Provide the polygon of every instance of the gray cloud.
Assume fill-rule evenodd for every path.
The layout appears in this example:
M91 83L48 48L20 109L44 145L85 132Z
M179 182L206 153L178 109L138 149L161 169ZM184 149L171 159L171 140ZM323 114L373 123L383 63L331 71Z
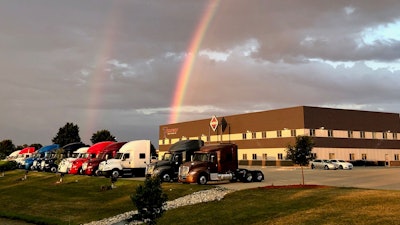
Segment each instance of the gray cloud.
M81 130L81 135L85 142L89 142L90 136L99 129L109 129L119 140L150 139L157 144L159 125L167 123L179 73L193 35L209 1L153 0L149 1L95 0L78 1L48 0L27 1L17 0L0 1L0 95L2 105L0 139L13 139L15 144L36 143L49 144L59 128L67 122L77 123ZM400 106L397 102L400 83L399 71L400 53L399 33L386 37L377 35L383 28L400 24L400 2L395 0L320 1L308 0L267 1L261 0L248 1L232 0L228 1L212 1L219 4L204 36L188 83L181 110L180 121L208 118L212 115L227 115L301 105L309 105L361 109L377 111L400 112Z

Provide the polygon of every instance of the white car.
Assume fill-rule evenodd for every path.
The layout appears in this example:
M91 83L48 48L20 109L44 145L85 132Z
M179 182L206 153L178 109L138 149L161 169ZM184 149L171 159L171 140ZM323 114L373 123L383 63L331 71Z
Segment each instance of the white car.
M310 162L311 169L320 169L331 170L335 170L337 169L336 165L331 162L329 160L316 159Z
M333 159L329 160L334 164L335 164L338 169L346 169L350 170L353 169L353 164L345 161L343 160Z

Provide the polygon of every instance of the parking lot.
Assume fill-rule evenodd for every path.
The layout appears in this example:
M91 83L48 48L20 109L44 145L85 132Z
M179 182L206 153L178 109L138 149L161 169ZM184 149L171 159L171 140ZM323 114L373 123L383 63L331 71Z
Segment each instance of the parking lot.
M352 187L376 189L389 190L400 190L400 167L355 167L351 170L332 170L312 169L305 167L304 172L305 184L311 184L344 187ZM224 187L238 190L241 189L274 185L287 185L302 184L301 167L259 167L253 166L251 167L241 167L243 168L260 170L264 173L265 179L263 182L257 183L225 183L220 185Z

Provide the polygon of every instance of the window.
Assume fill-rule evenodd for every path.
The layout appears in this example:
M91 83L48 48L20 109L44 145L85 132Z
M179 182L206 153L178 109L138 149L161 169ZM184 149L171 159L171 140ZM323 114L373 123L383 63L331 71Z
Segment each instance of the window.
M360 131L360 138L365 138L365 131Z
M333 137L333 130L329 129L331 130L328 130L328 137Z
M282 160L283 158L283 154L282 153L278 153L278 160Z
M394 154L394 160L399 161L399 154Z
M262 133L262 137L263 139L267 138L267 135L265 131L263 132Z
M291 135L292 137L296 137L296 130L294 129L291 130Z
M245 133L242 134L242 139L245 140L247 139L247 134Z
M145 159L146 158L146 154L144 153L140 153L139 156L140 159Z
M243 154L242 156L243 160L247 160L247 154Z
M362 156L362 160L367 160L367 154L364 153L360 156Z
M310 136L315 136L315 129L310 129Z
M355 158L354 153L350 153L349 156L349 160L355 160Z
M311 157L314 159L318 158L317 157L317 154L315 153L311 153Z
M262 154L262 159L265 160L267 160L267 154L265 153Z
M372 139L376 139L376 132L372 132Z
M396 141L397 137L397 133L393 133L393 139L395 139Z
M256 132L252 132L252 139L256 139Z
M253 160L257 160L257 154L252 154L252 158Z
M277 132L277 137L282 137L282 132L283 131L279 130Z
M349 130L348 133L348 138L353 138L353 131Z
M329 159L335 159L335 153L329 153Z
M387 139L387 134L388 133L384 132L381 134L383 135L383 139Z

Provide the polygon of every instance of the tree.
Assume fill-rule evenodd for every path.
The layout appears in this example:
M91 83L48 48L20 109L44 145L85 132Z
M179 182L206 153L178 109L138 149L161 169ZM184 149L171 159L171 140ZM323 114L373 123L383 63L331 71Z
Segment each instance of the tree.
M288 145L287 148L287 159L291 159L294 164L297 164L301 166L302 174L302 182L304 186L304 175L303 166L307 166L309 163L309 161L313 159L312 150L313 146L315 145L311 137L307 136L296 136L296 141L294 146Z
M75 142L79 142L82 140L81 139L79 135L79 128L78 126L73 124L74 123L65 123L67 124L63 127L59 128L59 130L57 134L52 140L53 143L55 144L59 144L61 147L67 144Z
M38 143L33 143L35 144L31 144L30 147L35 147L35 150L37 150L43 147L42 144Z
M0 159L4 159L5 158L14 151L15 151L15 146L12 142L11 140L7 139L0 142Z
M111 134L108 130L100 130L93 134L91 139L90 139L92 143L93 144L104 141L116 141L116 138L112 135Z
M134 215L133 219L138 220L144 221L148 224L156 224L156 220L161 217L165 210L164 207L168 198L166 194L162 191L160 178L155 177L144 180L144 185L139 185L136 190L136 195L131 195L131 199L135 205L138 211L138 214Z

